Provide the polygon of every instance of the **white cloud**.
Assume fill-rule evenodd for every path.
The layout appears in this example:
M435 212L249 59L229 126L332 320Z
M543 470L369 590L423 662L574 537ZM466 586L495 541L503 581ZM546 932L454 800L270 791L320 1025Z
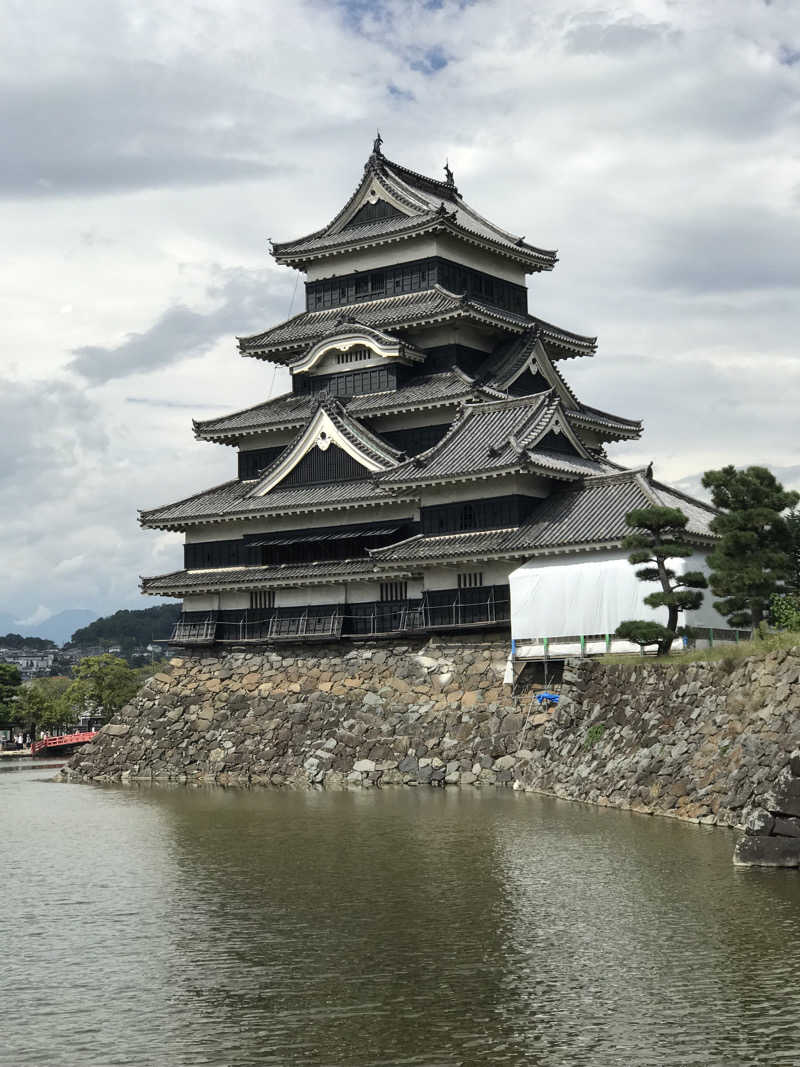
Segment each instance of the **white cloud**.
M800 396L797 289L797 118L800 100L800 8L789 0L769 4L617 0L603 8L556 0L423 3L418 0L283 3L215 0L191 9L157 0L91 0L78 6L39 0L0 15L0 129L13 150L0 178L0 223L9 254L0 265L6 383L0 394L0 478L6 509L0 539L6 570L1 608L18 615L50 602L54 611L80 604L106 610L138 604L137 576L180 566L179 537L139 530L136 512L224 480L236 470L233 450L194 442L189 420L256 403L286 380L269 366L237 357L234 336L274 324L300 305L293 273L268 261L265 237L293 238L327 223L353 189L378 125L388 154L419 170L438 173L448 155L461 190L479 210L562 257L555 273L531 280L531 309L571 330L600 334L599 356L562 367L586 402L646 420L645 440L617 451L634 461L654 459L660 477L690 477L711 464L760 462L794 471L800 463L795 428Z
M53 612L47 607L41 604L30 614L24 618L15 620L16 624L22 627L33 627L52 616Z

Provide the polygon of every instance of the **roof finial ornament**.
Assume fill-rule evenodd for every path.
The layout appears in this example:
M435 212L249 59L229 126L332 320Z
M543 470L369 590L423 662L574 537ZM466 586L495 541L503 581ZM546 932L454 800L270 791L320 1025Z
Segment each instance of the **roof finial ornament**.
M446 179L446 184L451 187L455 186L453 173L449 165L449 157L445 163L444 168Z
M648 465L646 469L645 476L648 482L652 483L654 475L653 467L655 467L652 460Z
M373 155L382 155L381 147L383 142L379 129L376 131L377 135L373 143Z

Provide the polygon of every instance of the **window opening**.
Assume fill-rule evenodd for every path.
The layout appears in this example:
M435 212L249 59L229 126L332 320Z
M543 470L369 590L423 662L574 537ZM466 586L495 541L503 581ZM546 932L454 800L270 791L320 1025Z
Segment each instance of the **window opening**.
M251 591L250 596L250 609L270 609L275 607L275 590L260 590L258 591Z
M483 576L482 572L467 572L458 574L458 589L474 588L483 586Z
M460 518L460 530L472 530L476 529L478 524L475 509L472 504L467 504L462 507Z
M393 581L380 583L380 600L384 602L389 601L403 600L407 599L407 582L403 581Z

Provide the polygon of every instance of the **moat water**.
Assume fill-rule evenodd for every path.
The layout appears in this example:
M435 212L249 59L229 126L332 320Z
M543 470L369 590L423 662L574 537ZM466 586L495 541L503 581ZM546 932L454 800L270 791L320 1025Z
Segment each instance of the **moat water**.
M501 791L402 789L338 793L76 785L52 781L55 770L8 760L0 766L1 862L0 1064L66 1067L212 1067L418 1065L530 1065L534 1067L705 1067L800 1063L800 873L734 869L731 833Z

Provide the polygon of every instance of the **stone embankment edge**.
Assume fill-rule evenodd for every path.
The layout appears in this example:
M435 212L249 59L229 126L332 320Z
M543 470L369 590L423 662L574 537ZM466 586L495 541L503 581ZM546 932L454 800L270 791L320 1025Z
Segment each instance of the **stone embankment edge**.
M726 662L622 665L579 659L566 664L560 703L548 712L532 701L532 690L515 695L503 681L508 645L501 639L408 642L402 645L341 644L189 653L172 658L168 671L154 676L95 740L73 759L68 774L82 779L135 779L332 787L400 785L511 787L568 800L725 827L750 827L755 811L772 811L800 740L800 648Z

